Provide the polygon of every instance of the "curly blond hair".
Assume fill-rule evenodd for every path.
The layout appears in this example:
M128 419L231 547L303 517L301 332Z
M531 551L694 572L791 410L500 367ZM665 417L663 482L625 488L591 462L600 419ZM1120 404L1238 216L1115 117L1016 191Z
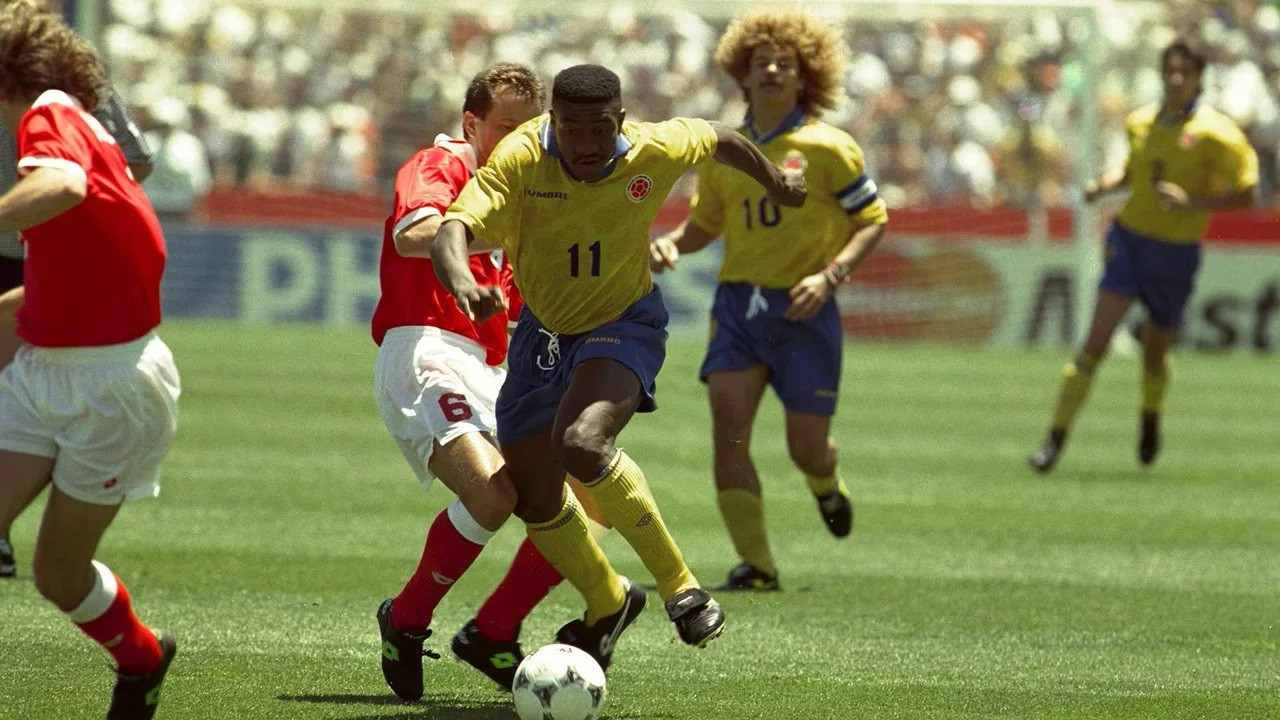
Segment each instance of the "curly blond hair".
M32 100L48 89L62 90L75 97L90 111L97 107L106 90L107 80L105 67L93 46L67 26L58 15L47 12L45 3L26 0L5 2L0 8L0 96L8 100Z
M844 45L837 30L821 21L798 12L765 11L740 18L729 26L719 42L714 55L714 62L741 85L749 73L751 54L760 46L795 50L799 63L799 72L803 87L799 100L800 106L807 115L818 117L824 109L834 109L839 102L845 68Z

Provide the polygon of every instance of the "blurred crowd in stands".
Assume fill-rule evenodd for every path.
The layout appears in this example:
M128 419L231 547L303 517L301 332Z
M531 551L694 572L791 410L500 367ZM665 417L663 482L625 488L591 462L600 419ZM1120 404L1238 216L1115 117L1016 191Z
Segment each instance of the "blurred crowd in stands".
M745 108L740 91L709 60L727 18L703 18L691 12L645 14L642 2L583 4L591 13L554 16L429 10L414 13L341 9L319 1L307 9L268 9L229 0L111 0L99 40L115 82L161 153L148 187L158 204L179 215L213 185L371 193L386 191L400 163L440 132L459 133L463 90L473 74L495 60L529 63L549 80L560 68L587 61L604 64L622 75L628 118L649 120L684 115L740 122ZM842 22L849 44L848 103L824 119L847 130L862 144L882 195L892 207L967 204L978 207L1063 205L1075 200L1082 143L1094 143L1096 171L1124 157L1123 117L1134 107L1160 98L1159 50L1179 33L1198 38L1211 54L1204 99L1225 111L1246 130L1262 159L1264 203L1280 205L1277 180L1280 140L1280 6L1260 0L1167 0L1142 3L1115 2L1104 19L1093 80L1086 74L1087 25L1080 17L1029 1L1027 10L983 18L964 16L963 2L928 19L875 18L854 11ZM1097 124L1086 125L1082 98L1088 88L1096 89Z

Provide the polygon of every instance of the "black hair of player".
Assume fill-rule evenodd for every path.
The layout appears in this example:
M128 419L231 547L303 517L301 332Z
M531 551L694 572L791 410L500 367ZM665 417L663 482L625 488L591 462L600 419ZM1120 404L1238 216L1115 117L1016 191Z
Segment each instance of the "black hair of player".
M583 64L567 68L556 75L553 83L552 96L552 103L565 102L591 104L609 104L621 102L621 84L618 75L603 66L591 64Z
M1162 50L1160 58L1160 66L1162 70L1167 65L1169 58L1175 54L1180 55L1189 61L1198 74L1202 74L1207 66L1207 56L1187 39L1183 38L1178 38Z

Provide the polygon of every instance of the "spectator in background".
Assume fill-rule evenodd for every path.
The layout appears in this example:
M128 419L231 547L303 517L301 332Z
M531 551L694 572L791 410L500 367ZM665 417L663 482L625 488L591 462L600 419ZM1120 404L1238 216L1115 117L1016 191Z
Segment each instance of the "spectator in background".
M998 184L1005 204L1027 209L1060 206L1064 202L1062 179L1067 176L1066 158L1063 146L1058 136L1041 122L1044 100L1030 95L1017 105L1017 126L1010 130L999 146Z
M498 60L520 60L547 76L575 63L600 62L620 69L629 116L644 120L677 113L735 122L743 112L740 96L708 70L707 59L727 18L653 10L636 1L584 6L580 13L558 15L475 13L456 3L434 3L417 12L312 6L262 10L236 0L114 2L104 41L120 86L138 104L172 95L205 112L192 118L221 184L367 191L387 186L406 149L424 144L413 128L449 126L467 77ZM1275 198L1274 161L1280 148L1280 10L1273 2L1165 0L1161 3L1114 3L1101 27L1105 43L1096 78L1085 76L1080 23L1027 1L1025 10L994 18L893 20L851 10L845 24L854 57L845 85L852 102L828 116L831 124L869 141L864 148L870 165L912 152L892 142L899 125L929 157L976 163L972 171L954 167L898 180L904 203L932 202L931 189L942 186L946 202L985 205L1004 201L1000 190L987 191L996 160L1005 161L1024 100L1034 96L1042 108L1031 132L1067 147L1093 141L1105 159L1124 156L1123 116L1137 105L1157 99L1161 83L1145 58L1175 33L1200 37L1223 68L1206 78L1206 99L1242 123L1262 158L1262 192ZM1102 96L1101 128L1080 129L1081 96L1090 87ZM1073 153L1045 170L1046 201L1072 179ZM368 112L355 129L335 105L353 103ZM959 134L929 132L940 120ZM187 58L187 62L159 62L161 58Z
M143 186L162 225L167 228L174 224L185 224L190 222L201 201L212 185L211 169L204 145L189 129L190 115L185 105L176 99L167 97L158 100L146 109L142 116L149 128L145 136L149 145L154 149L153 169Z

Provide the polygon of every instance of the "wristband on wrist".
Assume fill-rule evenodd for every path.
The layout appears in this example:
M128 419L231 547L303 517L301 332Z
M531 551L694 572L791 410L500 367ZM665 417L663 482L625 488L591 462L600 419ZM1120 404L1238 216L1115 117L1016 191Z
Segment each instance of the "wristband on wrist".
M824 276L829 274L832 284L837 285L846 281L850 274L849 268L833 261L823 270Z

